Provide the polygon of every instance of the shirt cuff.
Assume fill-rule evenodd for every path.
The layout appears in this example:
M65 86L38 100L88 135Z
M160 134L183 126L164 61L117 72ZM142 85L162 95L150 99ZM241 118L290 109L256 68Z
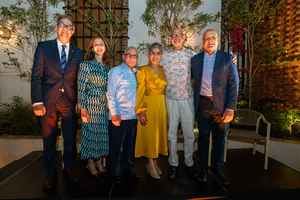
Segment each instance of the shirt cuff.
M234 109L226 108L226 110L224 111L234 112Z
M33 102L32 107L40 105L43 105L45 103L41 102L37 102L35 103L34 104Z
M78 109L86 109L82 104L78 103L77 105Z
M120 114L115 110L110 110L111 117L112 116L116 116L116 115L120 116Z

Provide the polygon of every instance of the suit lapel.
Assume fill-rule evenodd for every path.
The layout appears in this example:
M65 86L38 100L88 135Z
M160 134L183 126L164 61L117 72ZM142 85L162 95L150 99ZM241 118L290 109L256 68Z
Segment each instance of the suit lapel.
M199 68L198 71L199 69L198 73L199 77L198 75L199 78L199 81L200 87L202 82L203 66L204 58L204 54L202 51L199 55L199 61L198 66L199 64Z
M70 44L69 52L68 57L67 65L66 66L65 71L70 67L70 63L74 55L75 49L74 45L72 44Z
M60 59L59 52L56 39L54 40L52 40L52 48L51 52L53 52L53 57L55 62L55 66L60 72L61 70L60 63Z
M219 76L221 75L219 74L223 72L220 72L220 67L224 66L222 65L223 59L222 53L219 51L217 51L216 54L214 66L212 77L212 90L214 95L214 89L217 87L218 83L216 82L220 81L220 77L217 76Z
M217 50L216 54L214 66L213 73L213 80L216 80L214 79L217 73L218 68L220 65L222 61L221 57L222 59L220 52L218 51Z

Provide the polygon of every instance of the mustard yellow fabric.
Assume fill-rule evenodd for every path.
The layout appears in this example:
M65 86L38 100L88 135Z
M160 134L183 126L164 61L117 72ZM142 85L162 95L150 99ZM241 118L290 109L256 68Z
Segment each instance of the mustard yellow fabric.
M137 88L136 111L137 114L145 111L147 118L147 124L143 127L138 121L137 131L135 151L135 157L139 157L156 158L160 155L168 155L167 136L167 113L165 95L165 89L167 84L163 70L162 66L159 71L155 71L151 66L145 65L138 70L137 75L138 88Z

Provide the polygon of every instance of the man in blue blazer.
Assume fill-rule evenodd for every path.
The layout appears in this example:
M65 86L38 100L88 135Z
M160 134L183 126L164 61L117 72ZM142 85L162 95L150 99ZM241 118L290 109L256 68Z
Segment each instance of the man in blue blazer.
M72 35L74 34L75 28L69 16L60 16L57 21L56 30L57 38L54 40L40 42L36 49L32 71L31 86L31 94L33 111L36 116L41 117L41 121L43 140L43 151L44 169L46 178L44 182L43 189L47 191L55 189L56 183L56 150L57 128L57 121L61 117L62 125L62 132L64 140L64 154L63 158L64 166L64 171L66 175L70 176L74 163L76 155L76 143L75 139L76 127L76 114L75 109L77 101L76 87L77 85L77 73L79 64L82 60L82 51L70 43Z
M229 127L229 123L233 120L234 115L234 111L236 108L238 88L238 79L236 65L232 64L232 60L230 55L226 53L217 50L218 46L218 33L213 29L207 29L203 34L203 52L200 53L192 57L191 62L194 97L194 102L196 117L198 123L199 133L198 148L200 169L199 180L203 182L207 181L208 160L209 138L211 132L212 134L212 142L213 146L212 157L212 170L215 174L225 185L230 183L225 176L223 171L224 161L224 148L226 133Z

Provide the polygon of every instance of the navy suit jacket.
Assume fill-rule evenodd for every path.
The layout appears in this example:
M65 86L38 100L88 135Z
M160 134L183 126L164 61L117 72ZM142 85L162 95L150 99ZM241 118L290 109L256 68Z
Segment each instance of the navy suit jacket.
M72 104L76 104L77 100L77 74L80 62L81 62L83 57L82 52L79 48L77 48L72 44L70 45L68 59L67 64L64 70L61 69L60 63L59 52L56 39L54 40L44 41L39 43L36 49L32 71L31 84L31 93L32 103L43 102L46 106L52 103L55 103L60 94L59 88L64 88L64 93L68 101Z
M232 64L232 60L230 55L221 51L217 51L215 61L212 78L212 84L213 102L216 109L222 114L226 108L235 110L237 101L238 89L238 79L236 75L237 71L236 66ZM200 91L202 80L204 53L202 52L192 57L191 61L192 81L193 82L194 98L195 114L197 115L199 103Z

